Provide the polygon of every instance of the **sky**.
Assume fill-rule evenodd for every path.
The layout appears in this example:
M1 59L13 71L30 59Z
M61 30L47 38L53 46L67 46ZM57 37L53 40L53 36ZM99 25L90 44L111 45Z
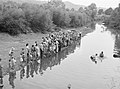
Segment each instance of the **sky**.
M115 7L118 7L118 5L120 3L120 0L62 0L62 1L69 1L75 4L74 4L83 5L87 6L90 5L91 3L95 3L97 5L97 7L105 7L105 8L109 8L109 7L115 8ZM48 1L48 0L45 0L45 1ZM43 0L44 1L44 0Z

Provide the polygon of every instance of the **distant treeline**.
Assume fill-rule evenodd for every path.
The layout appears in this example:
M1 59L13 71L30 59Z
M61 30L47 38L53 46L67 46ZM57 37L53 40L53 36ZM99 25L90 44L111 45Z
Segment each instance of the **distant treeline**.
M97 8L95 4L93 3L87 7L84 8L80 7L78 11L73 10L75 9L68 10L70 9L65 8L65 4L60 0L52 0L47 3L41 5L37 4L33 4L28 2L29 3L18 3L11 1L4 2L0 2L0 32L3 32L8 33L11 35L15 35L23 33L35 32L39 32L54 31L56 27L64 28L73 27L81 27L95 20L95 17L97 13Z
M120 3L118 7L116 7L113 11L112 9L108 11L110 11L109 14L110 12L109 18L104 21L105 25L116 30L120 30Z

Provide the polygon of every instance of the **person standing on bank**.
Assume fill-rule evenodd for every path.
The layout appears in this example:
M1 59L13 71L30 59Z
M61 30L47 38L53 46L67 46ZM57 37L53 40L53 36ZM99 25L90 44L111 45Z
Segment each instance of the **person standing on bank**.
M9 53L10 61L13 56L15 49L16 48L12 47L9 52Z

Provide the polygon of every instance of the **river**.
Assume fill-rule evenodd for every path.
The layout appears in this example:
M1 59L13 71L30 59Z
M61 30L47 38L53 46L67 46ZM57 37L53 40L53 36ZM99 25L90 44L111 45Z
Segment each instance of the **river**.
M107 30L103 30L103 26L96 24L95 29L92 33L89 33L80 40L80 42L75 43L70 47L57 54L52 57L45 59L40 63L42 64L34 63L34 66L32 66L28 65L16 73L16 78L14 75L10 76L8 75L4 77L4 85L3 89L12 89L13 86L14 88L15 89L67 89L68 84L71 84L71 89L119 89L120 87L120 62L119 58L113 58L114 49L118 47L115 46L119 44L117 41L116 34L112 34L112 32ZM105 56L104 60L100 61L99 58L95 64L92 60L91 62L90 56L95 54L98 53L98 54L102 51L103 51L105 55ZM118 49L120 48L119 46Z

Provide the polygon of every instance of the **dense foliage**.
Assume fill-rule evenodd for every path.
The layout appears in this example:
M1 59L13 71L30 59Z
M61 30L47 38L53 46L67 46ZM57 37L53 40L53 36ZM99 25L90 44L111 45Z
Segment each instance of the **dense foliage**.
M112 13L111 13L109 18L108 19L104 21L106 25L112 28L117 29L119 30L120 28L120 3L119 6L112 11Z
M65 4L60 0L51 0L50 2L40 5L39 4L25 3L18 3L11 1L4 2L0 2L0 32L3 32L8 33L12 35L16 35L22 33L26 33L24 34L31 32L44 32L53 30L56 27L79 27L83 26L92 21L94 21L97 11L96 5L93 3L87 7L85 8L81 8L77 11L73 10L75 9L70 10L65 8Z

